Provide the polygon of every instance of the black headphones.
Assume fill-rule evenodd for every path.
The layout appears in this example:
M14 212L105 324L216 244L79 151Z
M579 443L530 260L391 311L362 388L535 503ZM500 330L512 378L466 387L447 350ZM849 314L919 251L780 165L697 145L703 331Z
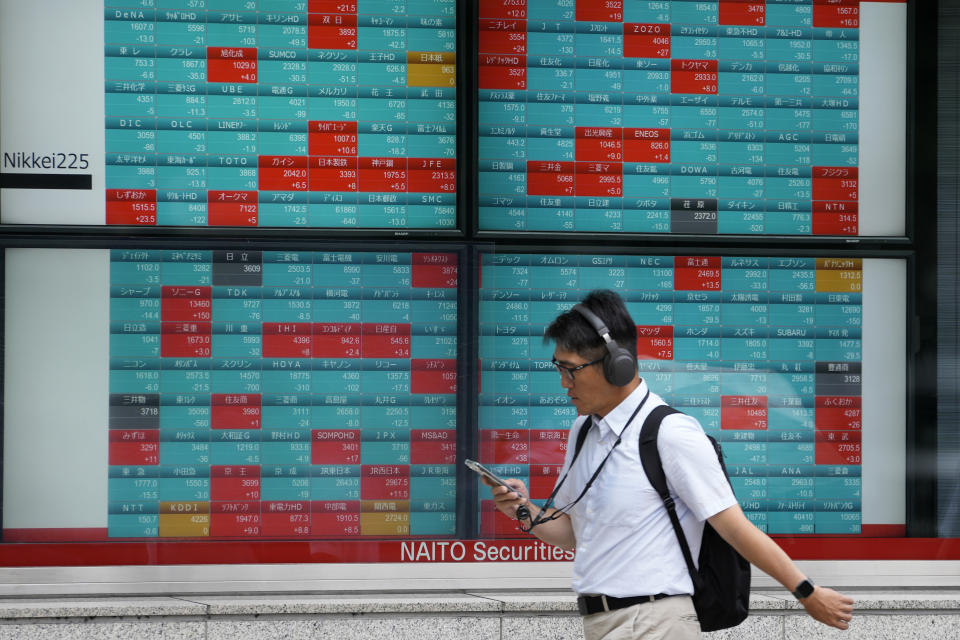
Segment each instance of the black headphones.
M636 358L612 338L608 329L600 318L582 304L577 304L571 309L582 315L591 325L604 341L608 352L604 357L602 363L604 376L608 382L616 386L625 386L633 380L637 370Z

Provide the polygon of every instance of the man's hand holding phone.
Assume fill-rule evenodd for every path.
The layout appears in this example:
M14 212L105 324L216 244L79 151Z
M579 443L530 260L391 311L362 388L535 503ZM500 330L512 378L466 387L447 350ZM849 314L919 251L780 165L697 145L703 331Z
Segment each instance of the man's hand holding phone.
M527 498L528 492L524 483L517 479L503 479L479 463L472 460L465 460L465 464L472 470L479 474L483 483L490 487L495 506L508 517L516 519L526 519L530 518Z

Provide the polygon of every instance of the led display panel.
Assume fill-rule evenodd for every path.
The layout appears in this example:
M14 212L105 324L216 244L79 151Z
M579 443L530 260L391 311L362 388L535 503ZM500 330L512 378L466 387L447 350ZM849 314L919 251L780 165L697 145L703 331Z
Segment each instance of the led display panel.
M456 229L456 2L452 0L337 0L167 0L10 2L0 2L0 59L2 86L3 223L217 227L307 227L337 229ZM63 118L64 96L69 96L70 118Z
M61 401L44 409L34 382L19 390L20 373L6 376L4 537L5 541L171 539L344 538L453 535L455 526L457 393L458 254L439 252L192 250L23 250L7 251L7 372L56 368L52 375L40 373ZM51 335L47 322L70 324ZM57 298L53 316L43 297ZM38 479L37 455L47 460Z
M904 467L888 456L902 455L904 366L903 262L854 258L763 257L698 255L533 254L504 252L481 254L479 329L481 380L479 400L479 458L499 475L524 479L534 499L545 500L556 482L566 451L567 431L577 416L551 360L554 345L542 343L545 326L592 290L607 288L620 292L637 326L640 376L671 405L697 419L722 445L734 490L749 519L770 534L858 534L903 521L903 476L889 471ZM481 495L480 530L484 536L515 535L516 522L505 518Z
M588 2L569 0L480 0L478 18L478 230L505 231L821 236L904 235L906 3L851 0L651 0Z

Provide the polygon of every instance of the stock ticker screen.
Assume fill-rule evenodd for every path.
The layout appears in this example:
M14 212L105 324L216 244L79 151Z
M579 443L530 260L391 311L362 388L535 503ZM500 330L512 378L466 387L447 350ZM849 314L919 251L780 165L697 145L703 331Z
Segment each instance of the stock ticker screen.
M4 464L25 480L4 483L4 539L82 540L450 538L464 533L457 506L478 496L456 480L467 430L479 460L503 476L525 479L535 501L547 498L565 457L567 431L575 418L541 335L552 319L598 287L619 291L638 325L640 374L668 403L695 417L722 444L734 489L747 517L771 534L862 534L864 525L900 523L903 499L886 497L905 483L880 454L861 460L862 432L885 453L901 445L899 412L864 420L863 409L884 404L862 378L903 371L905 275L893 269L870 272L871 257L813 257L801 236L904 236L903 78L906 3L845 0L121 0L63 2L54 21L48 5L0 0L0 78L2 169L0 223L81 226L123 225L151 240L149 248L79 249L79 233L60 233L65 249L6 248L4 368L46 375L41 363L63 361L60 344L82 345L85 356L48 381L87 397L74 414L58 413L37 389L5 392ZM761 253L765 235L791 236L786 257L740 257L690 241L683 255L632 255L630 233L746 236L744 253ZM269 227L356 231L342 250L260 243ZM29 463L46 446L77 471L78 496L68 497ZM471 513L481 537L513 537L517 526L494 510L483 485ZM177 227L192 247L213 226L221 237L203 249L179 249L151 227ZM535 235L563 241L588 233L579 248L546 253L518 245ZM465 238L455 250L405 235L459 231ZM397 231L389 251L366 243L369 230ZM248 248L218 244L238 227L251 227ZM68 313L78 321L65 333L39 320ZM864 367L880 351L896 351L891 367ZM863 468L877 490L863 502ZM893 377L891 397L902 398L907 382Z
M456 0L179 0L146 0L142 2L105 2L104 10L106 224L199 226L453 229L456 225Z
M862 261L858 259L691 256L651 256L489 253L481 256L479 331L481 382L479 401L479 458L501 476L523 478L535 500L549 497L565 457L567 432L577 415L551 362L553 345L542 343L545 326L595 288L611 288L620 293L637 325L640 376L671 406L698 419L706 432L721 442L734 490L746 515L761 529L775 534L861 533ZM496 511L490 500L480 498L480 531L488 536L516 534L516 523Z
M108 536L112 538L187 537L325 537L453 535L455 522L457 307L457 255L438 253L113 250L110 257L109 500Z
M860 0L604 0L588 2L569 0L481 0L479 13L478 110L479 229L485 230L720 234L857 235L859 231Z

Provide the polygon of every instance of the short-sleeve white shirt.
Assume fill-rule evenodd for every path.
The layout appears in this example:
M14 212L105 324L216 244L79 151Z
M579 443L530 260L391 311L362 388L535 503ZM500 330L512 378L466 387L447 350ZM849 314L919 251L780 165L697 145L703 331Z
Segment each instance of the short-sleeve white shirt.
M655 594L690 594L694 590L677 539L662 501L647 479L639 457L639 435L644 420L653 409L666 403L658 395L651 393L634 419L627 425L630 416L649 391L643 380L637 388L603 419L593 415L593 425L572 468L570 464L579 430L586 418L581 415L570 430L565 462L559 478L570 472L557 494L554 506L560 508L574 501L621 433L621 441L586 494L569 512L576 540L576 551L572 588L578 593L624 597ZM737 503L715 453L697 420L685 414L674 414L664 418L658 437L658 447L670 493L676 502L677 512L695 561L699 553L704 520Z

